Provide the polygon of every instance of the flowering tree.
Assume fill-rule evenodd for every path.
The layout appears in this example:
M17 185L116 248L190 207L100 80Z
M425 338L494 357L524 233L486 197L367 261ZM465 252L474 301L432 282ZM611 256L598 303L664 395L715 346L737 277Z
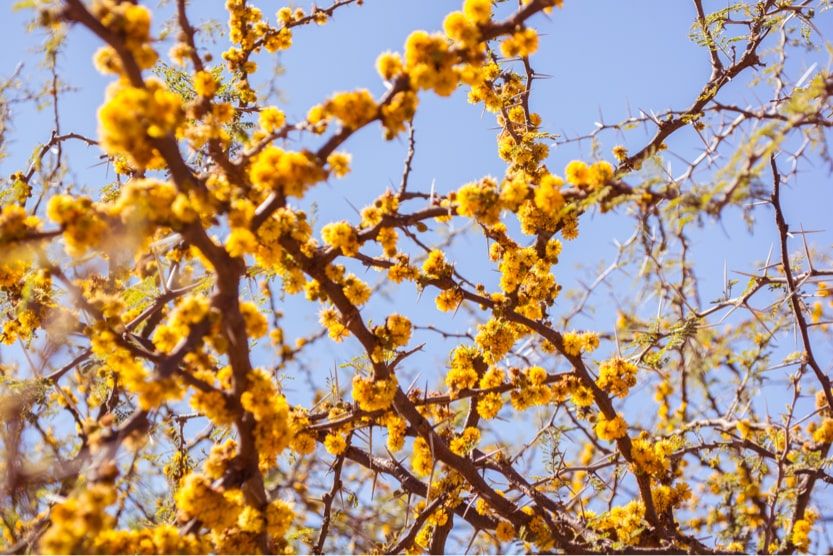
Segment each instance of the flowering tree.
M197 18L203 3L176 0L159 8L171 21L155 26L149 8L129 0L33 0L26 3L47 38L43 51L51 86L31 92L17 73L2 85L2 133L7 134L12 102L37 101L54 110L54 122L24 168L3 181L0 221L0 293L3 352L0 381L3 548L12 553L604 552L789 553L829 549L825 498L833 432L829 279L832 259L801 226L803 194L790 187L805 167L832 167L828 149L833 75L807 62L823 56L826 0L746 0L712 12L693 0L691 34L712 69L686 105L598 123L584 136L555 135L536 111L537 51L550 18L571 17L561 0L466 0L431 32L413 31L400 52L381 52L376 65L385 89L380 97L364 89L335 93L292 122L257 67L344 11L370 9L357 0L265 13L266 2L227 0L228 30L215 42L211 25ZM420 102L461 91L497 120L497 151L506 168L502 177L478 176L446 193L408 180L419 157ZM404 147L400 183L376 190L365 208L320 221L312 193L351 172L350 140L365 127ZM775 234L773 249L760 243L759 260L725 281L719 299L702 301L700 262L689 247L704 227L740 217ZM62 129L63 94L58 60L74 27L101 43L92 63L112 80L98 114L97 137ZM626 218L633 232L587 282L562 289L559 259L613 217ZM115 178L81 188L63 148L77 142L115 171ZM700 147L676 176L668 170L675 142L687 137ZM474 237L476 247L455 258L455 246ZM583 149L580 160L563 160L562 150Z

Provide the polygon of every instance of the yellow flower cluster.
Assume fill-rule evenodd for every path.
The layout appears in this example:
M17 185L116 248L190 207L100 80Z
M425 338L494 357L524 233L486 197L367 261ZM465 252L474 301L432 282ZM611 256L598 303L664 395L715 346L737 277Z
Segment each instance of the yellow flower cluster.
M501 274L500 283L501 290L506 293L512 293L517 290L530 274L530 272L539 260L534 247L518 248L515 246L505 246L494 242L491 255L495 258L500 257L499 270ZM529 277L534 280L535 276ZM546 268L543 271L548 272Z
M248 228L242 227L233 227L230 232L228 237L225 242L225 248L231 257L242 257L249 253L253 253L257 250L258 244L257 238Z
M386 410L390 407L398 387L398 382L395 376L391 375L389 378L376 380L372 378L365 378L357 375L353 378L352 385L352 394L353 398L362 410L367 411Z
M343 254L349 256L357 255L359 249L359 245L357 232L347 221L340 221L327 224L323 227L321 232L323 241L329 245L340 249Z
M329 337L336 342L341 342L344 338L350 334L349 329L343 323L339 311L332 307L327 307L321 311L319 318L320 323L328 330Z
M112 528L114 521L104 510L116 501L116 492L111 485L97 483L88 486L80 492L53 506L50 511L49 527L40 539L39 550L48 554L74 554L91 552L93 539L102 531Z
M337 93L322 104L313 106L307 114L307 120L315 127L316 131L323 131L324 127L318 125L333 118L339 120L343 127L349 129L357 129L376 118L378 113L378 107L376 101L366 88L354 91Z
M198 390L191 394L189 401L192 408L199 413L206 416L214 425L223 426L231 424L234 419L234 414L227 403L223 392L215 390L208 391ZM232 371L230 366L223 366L216 374L206 368L193 373L199 378L215 387L215 378L219 380L220 389L227 391L231 388Z
M174 497L181 519L185 521L195 518L208 528L217 531L224 531L235 526L243 509L242 498L240 491L236 489L223 490L213 486L211 481L206 475L199 473L189 473L182 482Z
M260 465L264 470L274 467L276 458L289 444L292 438L292 433L289 423L289 406L283 394L279 393L271 377L263 369L257 369L249 373L247 379L250 385L240 398L242 408L252 414L256 423L254 431L256 448L260 457Z
M228 438L222 443L217 443L212 446L208 457L203 463L202 468L204 473L209 479L214 480L221 478L228 468L229 465L236 455L238 446L234 439Z
M248 103L256 101L256 95L249 84L248 76L256 70L256 64L249 59L251 54L259 52L262 48L271 53L287 49L292 45L292 35L290 30L286 25L288 20L283 11L279 11L277 16L285 25L279 29L271 26L264 20L260 9L247 3L243 0L227 0L226 8L229 13L229 39L238 46L230 48L223 53L222 57L227 63L229 71L238 75L237 93L243 101Z
M22 250L23 246L12 246L0 255L0 288L6 289L6 300L10 303L6 312L7 319L0 333L0 341L8 346L18 340L26 341L31 340L37 329L48 323L47 332L53 340L67 332L59 327L69 327L69 320L73 318L69 312L58 307L55 297L50 273L46 270L28 270L31 263L29 259L37 255L34 249L28 249L18 255L18 247ZM64 325L56 326L56 320L62 318L66 321ZM4 257L15 257L7 263L3 262ZM15 278L20 281L3 282Z
M385 227L380 229L377 238L378 243L382 246L385 256L390 257L395 257L397 254L397 249L398 233L393 227Z
M105 102L98 111L99 133L102 148L111 156L125 156L136 169L158 169L164 167L164 160L154 144L154 140L175 134L184 121L184 114L180 97L175 93L168 90L163 83L155 79L147 79L145 88L134 87L121 82L112 83L108 88Z
M680 482L673 485L660 484L652 486L651 490L657 513L663 513L673 508L678 507L687 501L692 495L689 485L684 482Z
M268 106L261 109L259 116L259 122L260 128L264 133L269 134L276 132L286 124L286 118L284 112L274 106Z
M244 321L246 333L250 339L257 339L266 335L268 331L268 322L265 316L258 308L256 304L250 301L239 301L239 309Z
M497 538L500 542L507 542L511 541L515 539L517 535L516 531L513 525L509 522L504 520L500 520L495 530L495 534Z
M564 205L564 199L561 190L564 183L560 177L550 174L546 174L540 181L534 195L534 201L537 208L548 214L558 214Z
M436 249L432 249L429 253L422 266L423 272L430 278L435 278L440 279L450 277L452 271L452 267L446 260L443 251Z
M313 154L306 151L299 152L293 151L286 151L273 145L268 145L251 160L248 173L249 178L254 186L264 192L275 191L288 196L302 197L308 187L323 180L326 176L324 170Z
M387 51L379 55L376 61L376 68L380 76L386 81L390 81L402 74L404 68L401 56L398 53Z
M450 446L451 451L460 456L464 456L473 450L477 445L481 436L480 430L475 427L466 427L460 435L452 439L449 446Z
M491 226L499 223L501 208L500 198L495 180L487 177L475 182L463 185L456 193L457 211L459 215L470 217L487 226Z
M605 513L592 520L591 524L593 528L601 532L606 532L611 534L616 540L629 545L636 543L645 527L644 514L645 510L642 502L635 500L623 506L615 506Z
M404 445L406 430L407 432L407 424L403 418L394 412L388 412L380 419L380 423L386 427L387 431L387 440L386 444L388 449L393 453L401 450Z
M30 234L37 232L40 228L40 220L35 216L30 216L22 206L10 204L3 207L0 213L0 288L8 288L16 285L22 280L23 276L30 266L36 250L31 248L31 244L18 242Z
M626 396L630 388L636 384L636 376L638 369L635 364L619 357L615 357L600 364L599 369L599 376L596 382L599 387L613 395L622 398Z
M582 161L574 160L567 164L565 168L565 177L569 183L580 188L586 188L595 189L604 186L612 180L615 172L613 167L608 161L599 161L589 165Z
M100 554L203 554L211 551L211 546L207 543L205 538L200 538L193 534L182 535L175 525L167 524L161 524L151 528L123 530L110 529L101 532L95 539L93 553Z
M426 477L430 475L433 467L433 458L431 449L429 443L423 437L419 436L413 441L411 464L413 470L416 475L422 477Z
M151 12L144 6L128 2L119 2L115 0L96 0L92 5L92 13L108 31L120 39L127 50L136 62L140 69L151 68L159 57L150 45ZM95 55L95 64L97 69L104 73L115 73L119 74L123 72L121 60L113 48L106 46L98 50Z
M107 328L105 322L100 322L91 329L91 344L92 352L103 361L112 370L118 375L120 382L127 390L136 394L139 398L139 405L144 409L149 409L157 407L166 401L179 399L185 394L185 388L173 377L164 378L152 376L138 359L134 357L126 348L119 344L116 334L111 330Z
M463 293L460 289L449 289L441 291L435 298L435 304L438 310L445 312L456 310L457 308L463 300Z
M649 475L655 478L659 479L670 471L670 456L679 446L678 442L671 439L662 439L655 442L651 441L647 433L643 432L640 436L632 440L632 463L635 472Z
M464 47L476 46L480 38L480 33L476 23L467 18L463 12L459 11L455 11L448 14L443 22L443 30L448 37Z
M810 543L809 536L815 521L815 514L811 514L802 519L796 520L793 526L790 538L791 543L800 551L805 553L808 549Z
M336 433L330 433L325 436L324 446L327 452L335 456L340 456L347 450L347 443L346 439L342 434Z
M813 440L819 444L829 444L833 443L833 418L825 418L817 429L813 433Z
M594 430L599 439L609 441L614 441L627 435L627 424L621 415L617 415L612 419L608 420L602 413L598 414Z
M202 296L193 295L183 298L172 313L166 323L158 325L154 332L152 339L157 349L164 353L171 353L183 339L188 337L191 327L203 320L209 312L210 306L208 299Z
M478 325L478 332L475 337L475 341L480 347L482 351L482 357L488 363L495 363L510 351L519 335L518 326L506 320L493 318L483 325Z
M54 195L49 201L47 208L47 217L62 227L67 253L73 256L81 256L89 249L99 247L106 236L107 223L96 205L88 197L75 197L67 195Z
M196 94L202 97L209 98L213 97L217 91L219 84L215 75L210 72L202 70L194 73L193 80L193 87Z
M599 342L598 334L594 332L582 332L570 331L564 333L562 337L563 343L563 350L566 355L575 357L579 355L583 352L587 353L593 351L598 348Z
M295 406L290 410L289 419L290 429L292 432L292 439L290 443L290 448L299 455L307 455L315 452L316 442L314 435L305 429L310 425L310 421L308 411L304 408L299 406Z
M532 517L528 525L528 530L524 538L529 541L535 544L539 551L547 553L551 552L554 542L551 529L541 515L536 515L535 510L530 506L526 506L522 508L522 512Z
M412 324L408 318L399 314L393 314L388 316L384 326L380 326L374 327L373 332L380 341L381 345L386 349L392 350L405 345L409 342L412 332Z
M361 212L361 228L371 228L381 223L385 216L395 215L399 207L399 201L398 196L389 189L375 199L373 203L363 208Z
M271 537L280 538L284 537L292 523L295 516L294 510L292 504L284 500L276 499L268 504L265 511L266 521L266 531Z
M346 176L350 171L351 154L341 152L334 152L327 157L327 163L329 166L330 172L339 178Z
M419 102L418 96L412 91L409 90L397 92L388 103L382 106L381 111L381 117L384 128L384 136L389 141L405 130L405 124L413 119Z
M463 7L463 12L466 18L473 23L480 25L488 23L492 16L492 0L464 0Z
M452 397L460 391L474 387L478 380L478 374L475 368L475 361L481 358L479 351L474 346L461 346L455 348L451 355L451 363L450 368L445 378L445 382L451 392Z
M458 77L454 69L456 56L451 52L446 38L440 34L429 34L422 30L412 32L407 39L405 45L405 70L410 79L411 86L417 89L432 89L441 96L449 96L455 89L458 83Z
M533 28L526 27L503 40L500 46L501 52L504 57L511 58L518 57L522 58L532 55L537 51L539 44L538 34Z
M520 382L519 387L510 393L510 401L514 409L518 411L522 411L530 407L544 405L548 403L552 400L553 392L551 388L544 384L547 377L547 372L541 367L535 366L528 369L525 374L520 377Z
M503 399L501 393L497 392L492 392L482 396L477 402L476 408L480 416L485 419L491 419L496 417L503 405ZM499 367L489 367L480 379L478 386L482 389L488 389L497 387L503 385L505 381L505 373L503 369Z
M175 218L184 221L192 220L194 215L189 211L188 200L184 195L178 194L173 184L169 182L152 179L131 179L122 189L118 199L109 207L109 212L114 215L118 215L129 233L145 235L150 235L153 231L153 224L172 224Z

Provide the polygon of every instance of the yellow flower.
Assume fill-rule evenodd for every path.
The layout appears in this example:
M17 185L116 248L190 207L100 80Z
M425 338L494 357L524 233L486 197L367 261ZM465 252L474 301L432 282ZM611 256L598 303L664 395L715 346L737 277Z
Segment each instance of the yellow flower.
M519 57L521 58L529 56L533 54L537 51L539 42L538 33L533 29L528 27L514 33L514 34L503 41L500 46L503 56L509 58Z
M294 517L293 506L288 502L279 499L270 502L266 508L266 529L268 534L274 537L283 537L288 530Z
M444 20L443 25L443 29L448 37L464 45L473 45L478 42L480 34L476 24L471 21L461 12L457 11L448 14Z
M323 310L320 314L320 322L328 331L330 338L337 342L341 342L344 338L350 334L349 330L341 321L340 315L334 308L330 307Z
M241 257L248 253L253 253L257 248L258 244L255 236L248 228L234 227L226 240L225 247L227 252L233 257Z
M325 448L330 455L338 456L344 453L348 447L345 439L341 434L335 433L331 433L326 435L324 443Z
M457 213L462 216L471 217L488 226L498 224L501 208L499 201L499 194L496 182L491 178L483 178L482 180L463 185L456 193L457 201Z
M564 206L564 200L561 191L563 180L557 176L547 174L542 178L540 183L535 191L535 205L541 210L550 214L557 213Z
M244 322L247 335L251 338L259 338L267 334L268 330L268 322L266 318L254 303L248 301L244 301L239 304L240 311L243 317Z
M198 71L194 74L193 81L194 89L197 95L208 98L213 97L217 91L218 87L218 83L216 77L211 73L207 71Z
M403 72L403 63L399 54L388 51L380 54L376 61L376 67L378 72L382 78L388 81L391 81Z
M451 272L451 266L446 262L444 254L440 249L432 249L429 253L422 266L423 271L429 278L445 278L450 276Z
M249 178L254 186L264 191L279 191L288 196L301 197L309 186L325 178L324 171L313 154L306 152L287 151L270 144L253 158L249 167Z
M352 396L362 410L367 411L385 410L389 408L397 391L398 385L396 377L392 375L386 379L381 379L365 378L357 375L353 378L352 385Z
M113 83L107 90L107 99L98 112L99 132L102 148L111 156L124 155L136 169L150 168L155 169L163 167L163 159L153 144L153 140L166 136L172 136L184 119L184 113L179 95L168 90L162 82L154 79L147 79L146 88L136 88L121 82Z
M825 444L833 443L833 419L829 418L825 418L820 426L813 433L813 439L816 443L820 444L824 443Z
M377 116L378 108L375 100L367 89L362 89L355 91L337 93L323 104L321 116L325 119L334 118L338 119L345 128L356 129L362 126Z
M465 0L463 4L463 12L468 20L477 24L483 24L490 21L492 14L492 0Z
M338 177L344 177L350 170L350 165L351 157L349 154L340 152L334 152L327 157L327 162L332 172Z
M515 327L510 323L506 321L492 318L483 325L478 325L478 332L474 339L481 348L483 352L483 357L487 363L495 363L510 351L517 338Z
M622 145L617 145L612 148L612 153L616 159L620 162L624 161L628 156L628 151L626 147Z
M448 289L439 293L435 299L435 304L438 310L445 312L456 310L462 301L463 299L463 294L460 290L454 289Z
M501 520L498 524L495 530L496 538L501 542L508 542L513 540L516 536L516 532L514 527L509 521Z
M565 177L570 184L580 187L588 186L590 179L590 170L586 163L578 160L570 161L565 168Z
M413 453L411 461L412 467L415 474L421 477L426 477L430 475L433 464L433 459L430 447L428 443L423 437L419 436L414 440L413 447Z
M503 399L501 393L490 393L479 399L476 407L479 415L485 419L492 419L496 417L503 405Z
M456 57L449 49L448 43L444 36L438 34L430 35L424 31L414 31L408 37L405 44L405 67L412 85L418 89L432 89L441 96L448 96L456 89L458 82L458 76L454 69Z
M809 546L809 534L812 529L812 524L806 519L800 519L795 521L790 539L799 551L806 551Z
M446 376L445 383L453 393L466 389L473 388L478 380L477 372L474 368L474 359L480 355L476 348L468 346L459 346L452 351L451 362L451 367Z
M328 224L323 227L321 232L324 242L334 247L339 248L344 255L352 256L358 253L359 245L357 232L347 221L341 221Z
M627 425L621 415L618 415L612 419L607 420L605 416L601 413L597 416L597 420L594 429L597 435L601 440L612 441L616 440L625 436L627 432Z
M595 381L599 387L613 395L622 398L626 396L630 388L636 384L636 375L638 370L636 365L619 357L615 357L602 363L599 367L599 378Z
M589 170L588 183L590 187L595 188L602 187L611 181L613 178L615 170L611 164L606 161L597 161L590 166Z
M462 434L451 440L450 445L449 444L451 451L460 456L464 456L470 452L476 447L481 435L480 431L475 427L466 427Z
M259 119L260 128L266 133L273 133L282 128L286 122L285 114L281 110L274 106L267 106L260 110Z

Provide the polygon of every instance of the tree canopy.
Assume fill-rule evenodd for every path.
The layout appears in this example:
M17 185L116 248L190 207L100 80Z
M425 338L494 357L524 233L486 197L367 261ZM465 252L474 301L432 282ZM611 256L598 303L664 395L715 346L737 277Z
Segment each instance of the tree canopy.
M255 0L226 0L224 9L203 1L25 0L14 6L31 16L31 33L43 40L0 85L0 162L11 167L0 183L0 478L0 546L9 553L768 553L830 551L830 448L833 441L833 299L830 230L804 228L831 211L829 131L833 123L829 0L746 0L733 3L681 2L703 65L686 69L699 83L679 105L630 107L623 97L616 118L588 121L584 133L566 133L547 117L571 108L535 91L550 81L585 94L581 75L551 75L555 61L541 51L555 20L570 24L572 2L559 0L465 0L451 3L431 29L411 31L399 50L378 53L376 82L288 107L281 89L294 79L327 83L331 68L309 64L303 75L283 72L282 53L312 45L347 13L358 16L350 35L358 45L383 22L369 15L382 0L335 0L327 6L279 6ZM417 179L424 130L445 124L434 107L462 96L470 106L452 105L488 117L497 152L481 153L484 170L453 186ZM91 64L110 80L97 113L83 114L98 130L70 129L66 117L78 108L68 60L82 40L97 43ZM392 153L398 170L384 183L351 182L351 166ZM33 130L35 145L16 141L18 107L29 104L49 115L51 126ZM616 53L616 46L589 28L585 39ZM712 255L744 233L728 262ZM581 58L583 44L558 55Z

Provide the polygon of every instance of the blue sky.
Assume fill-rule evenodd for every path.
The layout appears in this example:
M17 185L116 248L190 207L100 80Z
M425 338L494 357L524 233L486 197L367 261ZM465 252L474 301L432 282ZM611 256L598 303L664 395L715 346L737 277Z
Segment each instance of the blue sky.
M710 72L707 53L689 40L688 33L695 15L692 3L681 0L566 0L564 8L532 20L541 33L541 48L531 61L535 70L552 77L534 83L531 108L542 113L545 130L568 136L586 134L602 116L608 124L644 110L683 109L695 98ZM375 57L384 50L401 50L405 38L414 29L440 30L444 14L459 7L459 1L415 0L366 0L364 6L341 9L326 27L307 27L295 31L293 48L279 56L285 73L277 81L284 98L279 104L293 121L303 117L309 107L336 91L367 87L377 96L385 89L374 68ZM416 121L416 152L411 187L427 190L433 182L442 194L485 175L502 176L505 166L496 153L494 116L466 102L464 89L447 98L423 94ZM362 208L387 187L398 184L406 148L405 137L386 143L376 125L356 134L344 147L353 154L353 171L347 178L317 187L303 206L317 205L321 221L356 217L350 205ZM706 220L702 229L691 229L693 257L700 275L704 301L720 297L723 284L723 269L749 271L766 256L775 235L770 211L759 211L759 224L749 234L737 210L728 210L722 223ZM96 112L109 79L93 70L90 56L101 45L88 31L78 28L70 32L69 46L59 58L61 73L76 90L63 96L62 129L95 136ZM615 214L583 216L580 239L567 245L555 274L567 290L594 277L581 266L608 264L617 252L612 240L624 241L633 231L633 221L622 210ZM807 168L784 192L787 219L796 227L826 230L810 240L820 248L829 248L833 239L829 216L833 193L826 170ZM22 75L36 87L46 78L31 53L42 35L24 32L29 13L12 12L5 1L0 24L5 54L0 61L0 78L11 74L20 60L26 60ZM0 160L1 175L25 168L34 149L50 137L51 113L26 104L15 109L7 160ZM378 322L394 307L413 318L417 324L447 324L449 328L464 328L472 322L469 315L439 316L433 308L433 291L419 297L412 286L393 289L392 304L369 308L366 313ZM92 192L114 177L97 162L98 154L76 143L67 146L78 186ZM431 341L426 351L409 360L405 376L419 375L431 386L437 386L449 345L432 335L414 341ZM451 251L464 274L493 285L497 274L476 260L485 256L486 242L474 233ZM323 378L339 363L360 352L357 344L348 341L340 347L326 342L312 361ZM314 328L317 317L301 299L286 299L284 310L301 332ZM650 137L638 128L621 137L614 134L602 136L601 154L610 161L610 147L621 142L636 150ZM548 165L558 173L570 159L589 156L589 143L552 150ZM224 18L221 0L191 1L191 19ZM680 155L693 159L701 143L683 131L669 146ZM610 329L615 316L607 293L603 295L594 328ZM828 65L823 56L796 57L788 73L795 79L816 61L821 69ZM742 83L728 86L725 98L742 105L755 94ZM815 23L826 35L833 31L832 16L823 13ZM628 298L633 279L617 274L614 279L621 282L620 298ZM309 393L289 386L289 397L302 402ZM706 10L724 7L726 2L707 1ZM683 165L669 157L675 176ZM261 2L267 14L279 4ZM352 371L344 369L341 384L347 384ZM265 58L261 61L263 75L269 72ZM217 49L225 49L226 41L220 37ZM655 306L645 308L646 315L657 312ZM170 13L168 4L159 13ZM590 319L578 324L590 327Z

